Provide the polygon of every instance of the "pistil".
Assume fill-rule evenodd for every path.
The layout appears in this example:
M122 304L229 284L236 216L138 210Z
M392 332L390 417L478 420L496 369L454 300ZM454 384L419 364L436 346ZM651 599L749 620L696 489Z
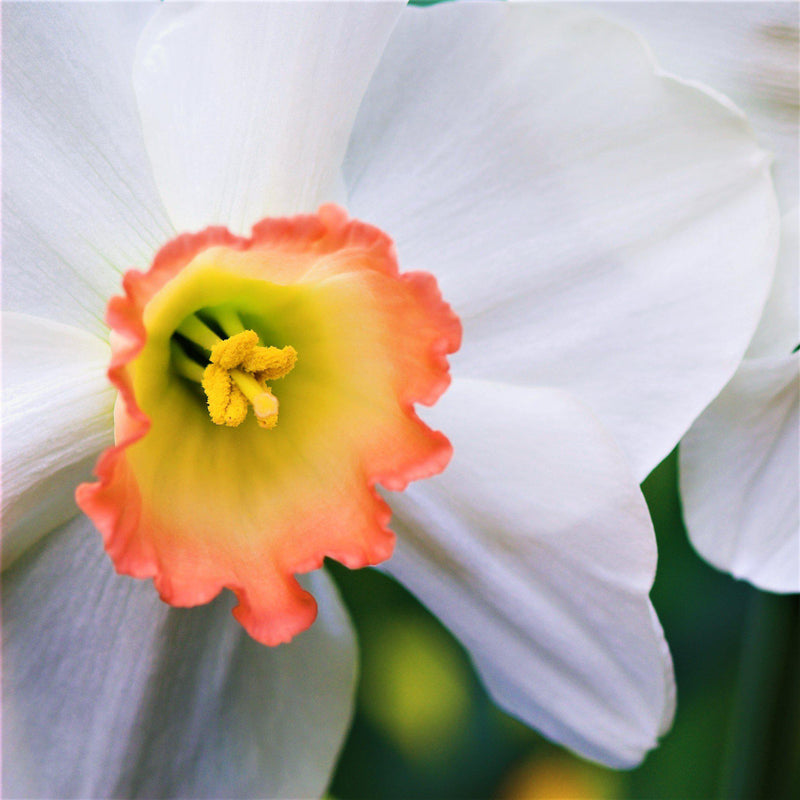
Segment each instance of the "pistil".
M235 368L230 374L234 382L252 405L259 425L265 428L273 428L277 424L279 403L277 399L266 385L258 382L251 374Z

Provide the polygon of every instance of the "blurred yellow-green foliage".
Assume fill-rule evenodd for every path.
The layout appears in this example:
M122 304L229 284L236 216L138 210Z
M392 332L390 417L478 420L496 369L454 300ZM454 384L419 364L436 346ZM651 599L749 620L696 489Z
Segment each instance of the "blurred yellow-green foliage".
M677 460L674 453L651 475L643 486L655 525L659 548L659 568L652 597L672 649L678 687L678 710L673 728L637 770L619 773L584 761L551 743L496 708L477 679L467 655L448 631L397 583L375 570L349 571L335 564L330 566L351 611L360 638L362 669L356 716L330 791L335 799L494 798L501 800L538 800L546 798L800 798L800 694L798 598L767 595L712 569L692 551L682 524L677 487Z

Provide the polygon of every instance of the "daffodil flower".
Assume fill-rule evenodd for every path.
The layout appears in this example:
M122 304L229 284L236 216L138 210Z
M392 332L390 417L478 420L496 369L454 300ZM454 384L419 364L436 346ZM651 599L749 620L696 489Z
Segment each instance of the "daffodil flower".
M607 11L639 27L666 65L723 91L746 111L760 140L776 154L773 169L782 216L780 258L772 289L755 334L742 363L718 397L708 407L685 436L680 447L680 478L685 520L693 545L710 563L767 591L800 592L800 352L800 323L798 316L798 217L800 146L798 127L798 25L800 13L796 4L751 2L726 15L705 4L685 4L678 8L655 4L629 4L609 6Z
M406 10L390 3L10 6L4 8L4 320L4 769L7 794L30 796L309 796L323 792L349 721L355 670L354 634L320 559L373 564L393 549L386 508L370 487L382 485L398 541L383 568L410 587L460 638L499 705L588 758L623 767L637 764L671 722L675 695L669 654L648 596L655 570L655 541L638 483L671 448L739 362L758 318L774 267L778 223L767 155L757 147L741 114L715 98L660 72L636 36L583 11L510 4L470 4ZM208 601L225 585L239 594L238 616L255 638L293 642L266 648L230 620L227 595L193 611L168 609L148 582L115 575L93 524L75 509L74 493L102 449L98 488L80 490L118 569L154 578L161 593L181 605ZM447 302L464 325L450 388L417 421L412 403L435 401L447 384L444 359L457 345L460 327ZM116 459L125 480L108 480Z

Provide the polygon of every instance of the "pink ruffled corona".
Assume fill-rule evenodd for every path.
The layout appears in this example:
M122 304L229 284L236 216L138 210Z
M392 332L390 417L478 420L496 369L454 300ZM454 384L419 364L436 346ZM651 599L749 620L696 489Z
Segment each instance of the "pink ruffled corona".
M317 605L294 576L318 568L328 556L352 568L376 564L390 557L395 539L388 527L391 512L374 487L400 491L411 481L443 471L453 451L446 437L420 422L413 403L433 404L449 384L447 356L460 346L460 321L441 297L433 277L425 273L399 273L393 243L381 230L348 218L344 211L328 204L312 215L260 221L246 240L220 227L178 237L160 250L148 272L129 271L122 280L125 294L111 299L106 316L112 331L112 361L107 375L119 392L115 413L115 444L102 455L95 470L99 482L79 486L77 504L95 521L118 572L152 580L164 601L180 607L206 603L227 586L240 601L233 613L254 638L268 645L284 642L313 623ZM297 366L270 387L280 407L278 425L266 431L251 414L236 428L212 423L201 388L175 369L187 319L223 319L223 315L241 320L244 328L256 331L262 345L296 350Z

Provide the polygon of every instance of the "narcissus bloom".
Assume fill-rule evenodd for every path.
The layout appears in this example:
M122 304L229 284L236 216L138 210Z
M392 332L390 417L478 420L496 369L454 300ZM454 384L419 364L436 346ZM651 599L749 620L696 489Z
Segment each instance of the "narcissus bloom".
M798 217L800 146L798 72L800 11L795 3L750 3L724 16L705 4L686 4L676 7L654 4L629 4L610 6L608 11L634 23L647 36L659 58L685 76L699 79L725 92L746 111L761 142L775 153L773 168L782 212L780 259L772 289L756 333L742 363L724 389L690 429L680 447L681 488L686 526L694 546L710 563L769 591L800 592L800 352L800 322L798 316Z
M308 796L323 791L349 720L355 669L353 631L320 561L329 555L351 565L382 562L460 637L497 702L521 719L588 757L618 766L637 764L672 720L674 690L669 654L648 596L655 570L655 541L638 483L673 446L739 363L767 292L777 248L777 218L768 162L737 110L658 71L637 37L586 12L501 3L404 10L391 4L282 4L9 6L4 12L4 334L4 772L11 795ZM230 620L228 595L192 611L169 609L147 583L115 575L91 521L77 514L73 493L103 448L94 485L78 491L119 571L153 579L164 598L180 606L208 602L225 586L238 595L237 616L257 640L293 642L272 649L259 644ZM448 391L446 358L458 345L463 338Z

